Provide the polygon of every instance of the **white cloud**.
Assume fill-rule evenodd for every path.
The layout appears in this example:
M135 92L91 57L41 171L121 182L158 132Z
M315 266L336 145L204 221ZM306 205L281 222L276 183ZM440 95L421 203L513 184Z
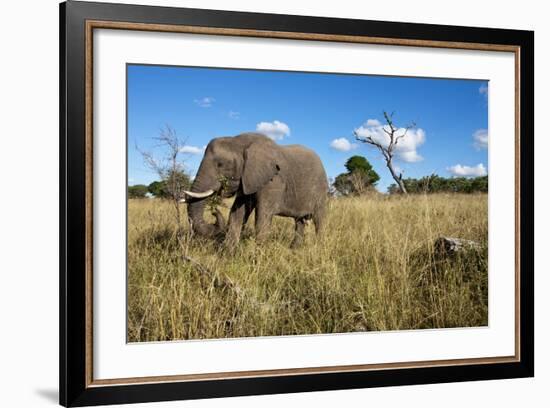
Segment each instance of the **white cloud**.
M290 135L290 129L288 125L283 122L276 120L272 122L261 122L257 124L256 129L258 132L262 133L267 136L273 140L280 140Z
M458 164L447 168L447 171L451 173L453 176L460 177L478 177L487 175L487 171L483 164L481 163L475 166L469 166Z
M215 101L215 98L211 97L202 97L204 98L196 99L193 101L199 106L205 108L211 107Z
M228 117L232 119L239 119L240 117L240 113L235 111L229 111L228 113Z
M405 136L396 143L394 152L399 159L406 162L417 162L423 160L422 156L418 154L417 149L420 146L426 141L425 130L418 128L412 128L407 131ZM369 119L361 126L355 130L355 134L360 138L370 138L384 147L388 146L390 142L390 137L384 130L389 131L389 125L382 125L377 119ZM406 129L404 128L399 128L396 133L397 137L404 134Z
M330 146L334 149L339 151L346 152L357 148L359 146L355 143L352 143L347 139L343 137L342 138L338 138L333 140L330 144Z
M406 151L398 152L398 155L400 159L406 162L412 163L414 162L418 162L423 160L423 157L416 152L416 150L408 150ZM396 151L398 150L396 147Z
M477 150L486 149L488 148L488 133L487 129L480 129L473 133L474 145L474 146Z
M182 153L186 153L194 155L199 155L203 154L206 148L206 146L198 147L197 146L185 145L186 146L182 146L179 151Z

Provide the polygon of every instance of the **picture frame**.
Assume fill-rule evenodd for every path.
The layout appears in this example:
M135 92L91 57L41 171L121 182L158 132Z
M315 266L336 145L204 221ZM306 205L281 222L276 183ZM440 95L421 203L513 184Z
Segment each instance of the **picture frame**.
M534 32L527 31L283 15L69 1L60 5L60 394L60 405L81 406L315 391L527 377L534 376L534 47ZM412 52L421 49L445 49L513 53L515 63L515 120L515 162L508 164L514 168L515 258L513 267L515 279L514 298L514 355L365 364L337 365L189 374L183 375L128 376L124 378L98 379L94 377L94 354L99 350L94 341L94 303L97 299L94 289L94 166L98 165L94 152L94 83L93 78L94 30L117 30L124 32L165 33L236 38L251 38L328 43L336 46L344 44L368 44L386 47L405 47Z

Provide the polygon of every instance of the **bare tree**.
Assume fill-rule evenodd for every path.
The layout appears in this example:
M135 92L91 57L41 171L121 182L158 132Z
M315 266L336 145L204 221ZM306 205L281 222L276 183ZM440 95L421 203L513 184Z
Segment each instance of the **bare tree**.
M157 143L156 147L162 148L166 152L164 156L158 157L151 152L141 150L136 144L136 148L141 154L147 166L158 175L161 180L165 184L168 197L174 206L175 218L178 229L178 237L182 229L180 209L180 201L185 198L184 190L189 188L189 179L184 171L184 162L181 158L182 150L187 140L179 138L175 130L166 124L165 128L161 129L158 136L153 138Z
M400 140L404 138L409 130L417 125L413 123L408 126L402 131L393 123L393 112L390 114L384 111L383 114L388 126L383 126L382 129L389 139L387 144L372 138L372 136L360 136L355 130L354 133L356 140L372 145L378 148L382 154L386 162L386 164L393 178L403 194L408 194L402 179L402 172L398 173L393 164L395 149Z
M353 187L353 190L356 195L361 195L365 194L368 190L369 185L365 183L365 175L359 171L353 171L349 176L349 181Z

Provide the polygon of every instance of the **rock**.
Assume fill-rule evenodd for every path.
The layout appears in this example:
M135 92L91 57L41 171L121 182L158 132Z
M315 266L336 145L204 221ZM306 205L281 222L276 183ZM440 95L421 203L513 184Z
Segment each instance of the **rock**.
M444 255L455 255L458 253L463 252L467 250L473 250L480 249L481 245L477 242L469 240L457 238L449 237L442 237L437 238L434 245L437 254Z

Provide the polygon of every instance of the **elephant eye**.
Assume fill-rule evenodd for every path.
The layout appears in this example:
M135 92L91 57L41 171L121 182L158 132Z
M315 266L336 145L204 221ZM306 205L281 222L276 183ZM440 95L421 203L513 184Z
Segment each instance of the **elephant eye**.
M218 168L220 168L224 165L223 164L222 162L218 162L217 165Z

